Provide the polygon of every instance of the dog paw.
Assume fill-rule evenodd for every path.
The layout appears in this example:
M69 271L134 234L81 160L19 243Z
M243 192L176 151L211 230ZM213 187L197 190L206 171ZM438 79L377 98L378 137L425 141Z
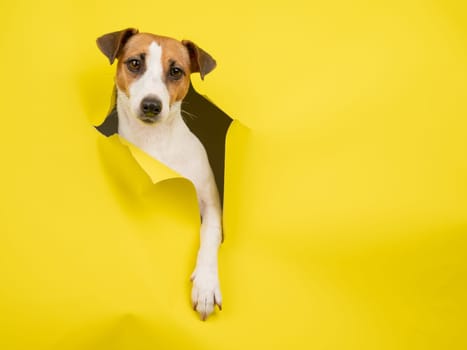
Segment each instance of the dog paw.
M216 304L222 311L222 300L219 283L218 275L216 269L212 269L203 267L197 267L190 278L193 283L191 298L192 300L193 309L197 311L203 321L213 312Z

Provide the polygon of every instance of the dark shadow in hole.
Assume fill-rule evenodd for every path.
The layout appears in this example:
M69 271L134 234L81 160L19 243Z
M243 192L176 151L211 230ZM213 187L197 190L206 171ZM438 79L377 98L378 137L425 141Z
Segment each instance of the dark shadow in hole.
M226 135L232 120L228 115L216 106L205 97L196 92L191 83L188 93L182 103L182 115L185 122L189 128L198 138L205 147L211 167L213 171L221 200L223 203L224 183L225 153ZM104 135L109 136L118 133L118 115L116 107L116 95L115 90L112 99L112 104L109 113L103 123L95 128Z

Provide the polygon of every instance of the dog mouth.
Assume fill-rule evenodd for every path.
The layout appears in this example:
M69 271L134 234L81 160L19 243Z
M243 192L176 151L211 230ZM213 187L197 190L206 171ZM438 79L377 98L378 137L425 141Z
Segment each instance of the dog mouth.
M143 123L148 124L154 124L158 120L158 116L156 115L142 115L137 118L143 122Z

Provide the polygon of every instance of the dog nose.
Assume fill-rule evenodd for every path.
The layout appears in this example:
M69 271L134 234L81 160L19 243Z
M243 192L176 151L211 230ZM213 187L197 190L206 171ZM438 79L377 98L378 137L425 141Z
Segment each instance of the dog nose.
M144 115L149 117L153 116L157 116L161 112L162 108L162 104L160 100L158 98L152 97L147 97L142 100L141 105L141 109Z

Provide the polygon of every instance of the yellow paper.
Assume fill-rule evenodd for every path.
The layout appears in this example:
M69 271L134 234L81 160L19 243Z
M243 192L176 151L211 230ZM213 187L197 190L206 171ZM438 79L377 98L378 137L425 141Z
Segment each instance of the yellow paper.
M467 92L467 9L464 1L339 1L235 2L73 1L4 1L0 6L0 41L2 130L0 141L2 158L0 216L0 349L87 349L217 349L465 349L467 316ZM225 241L221 248L219 265L224 309L202 323L190 305L190 280L198 245L199 215L192 183L164 170L152 178L117 138L105 138L94 129L108 110L114 70L97 48L94 39L105 33L132 26L151 32L194 41L218 60L218 67L202 81L193 75L194 86L234 119L227 138L224 211Z

